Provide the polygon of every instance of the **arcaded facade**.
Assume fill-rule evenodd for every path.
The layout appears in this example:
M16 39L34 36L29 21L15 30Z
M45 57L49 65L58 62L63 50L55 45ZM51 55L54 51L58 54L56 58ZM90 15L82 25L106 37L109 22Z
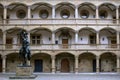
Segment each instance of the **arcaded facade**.
M30 42L31 58L30 63L34 72L51 73L80 73L97 72L95 73L104 72L111 72L120 73L120 0L0 0L0 72L2 73L15 72L17 65L21 64L18 54L21 46L21 40L19 36L20 31L23 30L28 33L28 38Z

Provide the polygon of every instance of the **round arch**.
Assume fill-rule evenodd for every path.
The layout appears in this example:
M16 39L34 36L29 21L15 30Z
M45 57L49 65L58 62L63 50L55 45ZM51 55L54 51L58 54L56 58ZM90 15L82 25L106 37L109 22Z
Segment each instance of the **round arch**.
M20 2L14 2L10 3L7 5L8 7L12 5L22 5L26 7L27 7L27 4Z
M47 53L43 53L39 52L41 53L36 53L31 56L31 60L29 61L31 61L31 65L34 72L51 72L51 55Z
M94 53L92 52L83 52L79 54L80 55L78 56L83 55L85 54L86 56L86 53L94 56L98 56Z
M39 7L40 6L44 5L48 7L52 8L52 4L44 2L40 2L36 3L36 2L32 4L31 5L31 6L38 5L38 6L33 9L35 9Z
M103 3L99 4L98 7L102 7L101 6L106 4L111 5L115 7L116 7L116 4L108 2L105 3L104 1Z
M74 62L75 58L73 54L66 52L62 52L58 54L56 54L56 71L65 72L74 72Z
M35 30L39 30L37 29L42 30L43 29L48 31L51 32L52 32L50 29L42 27L36 27L38 28L34 28L28 31L30 31L30 32Z
M106 29L110 29L116 31L117 31L117 30L111 27L106 27L102 28L98 31L101 31L105 29L108 30Z
M63 53L69 54L74 56L74 53L68 52L63 51L63 52L56 53L55 56L59 55L60 54L65 54Z
M84 27L80 29L79 28L79 32L82 30L87 29L85 30L90 30L90 29L94 31L95 32L97 31L93 28L89 27Z
M51 56L49 53L39 52L35 53L32 53L31 56L32 57L35 55L43 54Z
M80 4L79 3L78 7L85 6L86 5L87 6L95 9L96 7L96 5L92 3L88 2L85 2Z
M98 8L100 9L102 7L106 6L109 10L113 12L114 10L115 12L116 6L114 3L103 3L99 5Z
M54 6L56 6L56 9L64 5L70 6L72 9L75 9L75 5L73 3L67 2L62 2L58 3Z
M74 32L76 31L72 28L66 27L61 27L63 28L59 28L53 31L55 32L55 33L60 30L65 29L70 30Z
M100 61L101 59L100 64L100 71L103 72L116 72L116 67L117 67L116 63L118 62L116 62L117 58L116 60L117 57L115 53L109 52L105 52L104 54L103 52L100 56Z
M107 53L108 54L110 54L116 56L118 55L113 52L103 52L105 53L101 53L100 56L101 56Z
M78 67L79 72L96 72L96 55L92 53L88 52L86 52L81 54L80 53L78 60L79 58L79 65L78 63L79 69Z

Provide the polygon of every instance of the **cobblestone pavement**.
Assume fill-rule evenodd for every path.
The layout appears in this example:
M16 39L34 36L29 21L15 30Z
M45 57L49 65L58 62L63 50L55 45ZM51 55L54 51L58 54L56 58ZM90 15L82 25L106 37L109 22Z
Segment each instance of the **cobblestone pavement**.
M98 74L94 73L81 73L77 74L71 73L58 73L54 74L50 73L37 73L39 74L35 73L34 75L37 75L37 78L33 80L120 80L120 74L114 73L102 73ZM15 76L15 74L10 74L6 73L8 74L0 74L0 80L9 80L10 75L11 76ZM27 80L29 79L23 79L22 80ZM17 79L15 79L13 80L17 80ZM21 79L18 79L19 80L21 80Z

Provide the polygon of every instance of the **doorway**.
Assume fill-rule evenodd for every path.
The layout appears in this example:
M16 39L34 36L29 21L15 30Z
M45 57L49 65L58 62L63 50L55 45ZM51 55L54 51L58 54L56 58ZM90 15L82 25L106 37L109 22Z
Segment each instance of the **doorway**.
M2 72L2 59L0 59L0 72Z
M61 62L61 72L70 72L70 68L68 59L63 59Z
M93 62L93 72L96 72L96 59L94 59Z
M68 48L68 39L62 39L62 42L63 48Z
M35 67L34 72L43 72L43 60L39 59L34 61L34 65Z

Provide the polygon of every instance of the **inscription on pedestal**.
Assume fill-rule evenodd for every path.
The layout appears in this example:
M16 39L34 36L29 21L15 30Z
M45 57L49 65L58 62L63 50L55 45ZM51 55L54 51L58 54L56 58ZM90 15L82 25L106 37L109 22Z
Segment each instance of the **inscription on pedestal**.
M17 66L16 71L16 76L31 76L32 74L32 67L30 66Z

